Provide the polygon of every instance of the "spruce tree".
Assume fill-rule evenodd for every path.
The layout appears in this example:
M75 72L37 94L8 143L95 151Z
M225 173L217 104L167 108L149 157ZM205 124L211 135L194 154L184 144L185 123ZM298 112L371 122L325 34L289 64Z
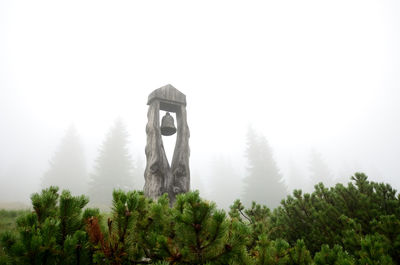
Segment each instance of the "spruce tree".
M61 142L61 143L50 162L50 167L43 177L42 182L42 187L57 186L61 188L70 190L74 194L83 194L86 190L87 175L83 148L80 139L74 126L71 126L67 131Z
M272 151L265 137L256 134L252 128L249 128L247 136L247 145L246 154L248 161L248 174L244 180L244 189L243 200L246 205L250 205L252 201L256 201L257 203L266 205L271 208L277 207L281 200L285 198L287 191L281 175L274 159Z
M122 120L117 120L108 133L105 140L101 146L94 170L94 172L91 176L91 180L89 184L89 195L90 199L94 204L106 206L111 204L112 194L114 189L128 190L133 189L133 163L127 147L128 141L128 134Z
M334 185L333 177L329 168L325 161L320 153L314 150L312 150L310 154L310 162L309 167L311 186L316 184L320 182L322 182L324 185L329 187ZM309 187L311 188L307 191L312 191L312 187Z

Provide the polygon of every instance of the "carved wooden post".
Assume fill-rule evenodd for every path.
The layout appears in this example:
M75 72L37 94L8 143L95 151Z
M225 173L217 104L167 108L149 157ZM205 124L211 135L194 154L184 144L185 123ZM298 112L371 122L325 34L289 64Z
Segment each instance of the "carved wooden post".
M177 194L189 191L190 187L190 179L189 158L190 154L189 143L190 131L187 123L186 106L186 96L171 85L167 85L154 91L149 95L147 104L149 105L148 114L147 113L148 121L146 128L147 142L145 150L147 162L144 175L145 179L144 194L151 198L156 199L164 193L168 193L171 205L174 203ZM171 167L168 161L165 152L162 140L159 118L159 114L160 110L175 112L177 120L177 134L175 147Z

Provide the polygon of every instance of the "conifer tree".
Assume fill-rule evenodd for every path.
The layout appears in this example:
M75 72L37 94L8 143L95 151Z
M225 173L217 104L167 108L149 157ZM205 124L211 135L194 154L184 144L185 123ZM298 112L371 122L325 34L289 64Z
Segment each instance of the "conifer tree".
M87 209L82 214L82 210L89 201L85 196L71 196L70 192L65 190L59 195L57 187L52 186L40 193L36 193L31 196L33 212L20 217L17 220L16 228L18 235L8 232L1 236L1 241L7 256L7 264L90 264L90 256L86 234L83 230L86 217L99 213L92 209Z
M329 168L319 152L312 150L310 154L310 162L309 166L310 178L311 186L321 182L326 186L330 187L334 185L333 177ZM307 191L312 191L312 187L309 187L311 188Z
M345 265L355 265L356 263L354 258L350 254L343 250L341 246L340 245L336 245L335 244L333 248L331 248L330 249L328 245L322 245L321 247L321 251L317 252L314 257L314 263L317 265L334 265L338 264Z
M322 183L315 186L315 191L311 194L304 194L297 189L272 212L265 206L253 202L251 207L246 209L239 200L235 201L227 218L224 211L217 210L214 203L201 199L198 192L189 192L178 196L174 207L170 208L167 193L155 201L144 196L143 192L115 190L113 194L113 203L112 212L106 223L102 222L98 209L83 209L89 200L84 196L72 196L69 191L58 192L58 188L51 187L31 196L33 210L18 218L15 231L7 231L0 236L0 264L152 264L157 265L218 264L275 265L338 264L348 265L363 264L400 264L400 195L387 184L370 182L364 174L356 173L352 180L346 187L340 184L328 189Z
M301 237L312 254L320 250L329 253L326 249L321 250L321 245L326 244L332 247L336 244L342 247L356 258L377 261L377 257L373 254L380 252L398 262L400 261L398 247L400 243L400 207L400 200L396 195L396 191L390 185L368 181L367 176L361 173L357 173L352 177L353 183L349 183L346 188L341 183L329 189L321 183L315 186L315 191L311 194L302 194L301 190L295 190L271 216L272 223L271 231L271 238L282 238L293 244Z
M69 190L74 194L81 194L86 191L87 177L86 167L83 149L80 139L74 126L71 126L67 131L61 142L61 143L50 162L50 167L43 177L42 182L42 187L57 186L63 189Z
M249 227L251 236L247 242L247 251L255 265L271 265L275 264L302 265L311 264L311 255L306 246L303 240L297 240L292 248L289 243L283 239L278 238L272 241L269 237L271 231L271 215L270 211L266 206L262 206L253 202L251 208L246 209L240 201L237 199L231 207L229 214L233 220L238 220Z
M215 208L215 204L202 200L197 192L189 192L185 194L180 194L174 207L170 208L167 194L160 197L156 202L144 196L142 192L133 191L125 192L119 190L113 192L113 206L112 217L108 219L106 232L99 226L99 222L94 218L89 220L87 230L91 244L95 245L94 261L101 264L183 264L251 264L245 248L249 231L245 225L235 220L228 220L224 212Z
M217 210L214 203L210 203L201 199L198 192L187 192L189 193L177 195L177 200L172 211L172 216L174 221L173 234L173 243L168 246L169 252L171 256L168 260L176 262L171 264L249 264L250 261L245 248L249 234L248 228L243 224L235 220L228 220L223 210Z
M244 180L244 187L243 200L246 205L250 205L252 201L256 201L257 203L265 205L271 208L277 207L282 199L286 198L287 191L281 175L274 159L272 151L265 137L256 134L251 127L249 128L247 136L247 147L246 154L248 161L248 174Z
M89 197L94 204L103 205L111 205L112 193L114 189L128 190L133 189L133 163L127 147L128 141L128 134L122 120L117 120L108 133L99 151L100 152L96 162L93 174L91 176L91 180L89 184Z

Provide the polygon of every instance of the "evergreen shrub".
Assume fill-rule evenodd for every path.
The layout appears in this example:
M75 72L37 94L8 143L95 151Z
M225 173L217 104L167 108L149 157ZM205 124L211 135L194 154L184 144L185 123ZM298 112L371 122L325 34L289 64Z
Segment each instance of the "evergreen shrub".
M247 264L251 265L288 264L341 264L345 265L372 264L400 264L400 210L399 195L390 185L368 181L367 175L356 173L347 186L339 184L328 189L321 183L316 185L313 194L304 194L298 189L280 203L282 204L272 211L265 206L254 203L247 209L240 200L234 202L228 214L222 210L218 210L215 203L202 199L197 191L179 195L173 207L169 207L168 195L164 195L156 201L146 198L141 191L130 191L114 190L113 195L112 212L106 216L97 209L85 208L89 200L84 196L73 196L67 191L59 192L58 187L51 187L31 196L33 210L17 218L15 230L5 231L1 236L0 264L209 264Z

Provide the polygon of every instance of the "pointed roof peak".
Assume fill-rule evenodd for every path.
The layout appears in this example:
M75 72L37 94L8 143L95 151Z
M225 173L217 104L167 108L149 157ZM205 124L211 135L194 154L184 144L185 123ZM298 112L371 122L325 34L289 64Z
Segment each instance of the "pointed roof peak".
M159 100L167 103L186 106L186 98L185 94L184 94L170 84L161 87L155 90L149 95L147 104L149 105L155 100Z
M175 87L170 84L166 84L168 85L165 85L159 88L160 89L173 89L177 90Z

